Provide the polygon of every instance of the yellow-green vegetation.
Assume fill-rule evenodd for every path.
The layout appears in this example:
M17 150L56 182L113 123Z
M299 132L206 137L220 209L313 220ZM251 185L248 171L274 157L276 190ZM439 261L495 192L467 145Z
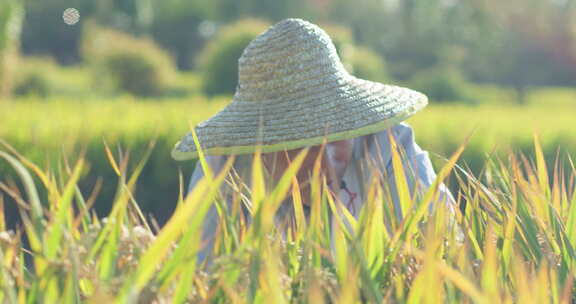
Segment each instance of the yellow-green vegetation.
M390 200L380 188L373 187L363 215L357 221L343 215L352 224L346 229L339 220L331 233L327 214L339 207L316 179L310 221L306 222L298 212L295 225L285 240L269 220L285 195L298 193L289 173L276 190L251 189L248 196L257 225L247 226L237 208L224 206L216 191L224 175L202 182L186 200L178 196L179 183L175 162L168 157L172 144L194 124L220 110L230 98L148 101L143 103L129 96L110 101L19 100L0 104L0 138L17 148L3 144L0 150L0 170L18 176L25 188L16 191L12 182L1 184L0 206L15 208L21 219L23 230L7 231L15 213L0 213L0 302L63 302L93 301L148 302L156 300L176 303L185 301L234 302L334 302L346 303L365 302L489 302L498 301L569 303L573 298L576 233L574 166L570 159L561 167L553 163L557 147L563 152L575 151L576 135L572 126L574 91L557 89L536 90L530 97L531 106L515 106L505 98L506 92L488 89L482 91L488 103L478 106L432 105L408 121L416 128L418 142L432 153L440 173L439 180L451 181L450 186L458 191L461 212L455 216L463 238L457 242L443 212L426 213L433 192L418 200L402 202L404 220L396 218ZM213 203L220 205L225 224L219 231L212 265L196 265L195 255L199 247L199 222L208 207ZM480 174L467 172L434 154L449 156L456 151L460 162L487 169ZM164 212L169 221L157 232L146 214ZM93 175L105 177L101 193L93 197L91 188L99 188L98 183L82 183ZM507 153L509 147L533 154L527 161ZM505 161L484 158L496 149ZM73 157L67 162L45 162L61 159L60 150ZM462 155L458 148L469 134L473 134ZM125 150L112 148L118 143L132 151L130 163ZM93 211L104 211L107 220L100 220ZM533 145L533 132L540 134L540 144ZM78 155L77 146L88 148L84 157ZM149 150L150 139L157 139L156 149ZM169 204L178 206L174 213L169 212ZM254 185L265 185L256 175Z
M142 38L138 39L118 31L100 28L92 24L87 26L86 36L82 46L84 59L92 68L96 87L108 88L113 91L123 91L141 97L158 96L174 78L175 71L170 57L151 40Z
M372 183L365 206L357 220L346 212L341 202L334 200L317 168L312 180L310 219L304 217L299 188L294 177L305 153L298 155L275 188L268 190L260 162L254 163L251 189L231 205L225 204L218 191L232 163L228 162L222 172L207 175L186 198L181 198L172 217L160 231L154 231L132 197L149 152L132 171L127 171L122 156L106 150L110 165L116 173L118 191L106 220L101 220L91 214L92 198L80 192L77 185L86 164L82 159L48 171L28 161L7 145L3 145L0 160L16 169L26 192L8 191L16 199L23 224L21 232L6 231L6 213L0 214L0 301L11 303L76 303L80 302L159 303L209 302L214 303L365 303L497 303L502 302L569 303L575 299L573 295L576 255L576 193L573 179L564 179L560 172L548 169L540 146L536 139L534 165L511 158L507 163L491 163L485 176L459 175L459 202L467 205L452 218L441 206L429 212L439 183L451 174L463 147L456 152L440 171L437 181L424 196L411 200L406 183L396 182L401 203L395 208L388 193L379 182ZM202 244L200 239L201 219L213 203L219 207L223 223L218 230L210 264L198 264L195 257ZM288 194L293 195L294 223L282 229L274 225L272 217ZM248 226L238 205L249 201L253 224ZM397 179L405 175L400 165L395 167ZM394 161L400 163L399 153L393 153ZM46 195L39 195L38 188L46 189ZM329 213L335 219L331 226ZM35 184L31 175L40 181Z
M221 30L213 40L209 42L203 51L199 54L198 61L203 78L203 82L204 92L209 95L224 94L233 94L238 82L238 60L242 54L245 48L254 38L267 29L269 25L267 22L255 19L245 19L226 26Z
M29 149L58 149L77 143L86 143L94 141L123 142L127 143L145 141L156 136L174 143L195 124L214 114L229 102L230 97L220 97L209 99L202 97L194 97L187 99L168 99L144 102L132 97L121 97L110 101L98 100L83 101L47 99L43 100L23 99L8 103L0 103L0 137L18 146L28 144L23 151L25 155ZM487 87L478 90L476 95L487 102L477 106L436 104L433 100L430 105L407 122L415 127L418 142L428 150L445 155L451 154L467 135L472 135L470 149L478 149L479 154L491 152L495 148L503 150L531 145L532 134L537 133L542 137L544 150L554 152L558 144L563 144L565 150L576 147L576 130L573 126L573 115L576 111L576 91L567 89L539 89L530 96L531 104L527 106L514 105L512 93Z
M175 141L193 125L214 114L228 103L227 97L211 100L196 98L189 100L165 100L161 102L140 102L130 97L111 102L92 101L88 102L31 101L24 100L14 103L0 105L0 136L12 142L25 143L29 142L39 148L58 149L64 145L104 139L113 142L121 140L129 143L158 136ZM576 111L576 106L548 106L543 104L534 106L494 105L468 106L458 105L431 105L408 121L415 129L418 140L427 148L435 152L449 152L468 135L472 135L472 144L478 144L483 152L489 152L494 148L504 149L531 142L533 132L542 136L544 147L563 141L567 144L576 140L576 131L573 125L573 116Z
M188 122L195 124L215 113L225 105L228 100L223 98L210 100L198 97L191 100L172 100L168 99L156 102L143 102L132 97L124 97L113 101L88 100L83 102L54 100L50 99L40 101L35 99L21 100L17 102L1 104L0 117L2 124L0 128L0 137L4 138L11 142L36 144L35 148L45 147L51 149L55 149L72 144L106 140L110 142L124 141L129 143L143 139L147 141L156 136L167 137L172 140L176 140L190 127Z
M170 208L165 208L166 204L172 206L176 198L179 168L188 177L193 168L194 162L176 162L169 157L173 145L193 125L217 112L229 102L230 97L218 97L209 99L199 96L183 99L142 100L128 96L107 100L90 99L84 100L37 99L33 98L16 100L9 103L0 103L0 137L14 146L24 155L37 163L55 163L62 152L69 155L76 155L82 151L86 152L85 158L91 170L91 178L83 186L89 190L100 176L105 180L115 177L107 163L103 147L103 141L115 149L116 145L131 151L132 159L141 155L151 139L156 139L158 144L149 159L145 174L140 181L143 186L138 188L140 205L146 212L161 213L160 221L165 220L170 213ZM446 105L431 101L431 105L408 121L415 129L417 141L424 149L428 150L435 165L441 166L444 158L453 153L468 135L473 134L462 158L462 163L468 166L476 173L480 172L487 156L493 152L502 157L511 149L516 152L530 153L533 133L540 134L545 156L548 161L553 160L559 147L562 155L576 149L576 132L573 127L572 116L576 109L576 90L554 88L535 90L529 97L531 104L527 106L515 106L513 93L497 88L483 87L474 94L486 102L476 106ZM105 184L95 206L99 210L104 212L109 208L116 188ZM0 176L13 172L0 163Z
M14 96L25 96L39 98L46 98L49 96L66 96L69 98L85 98L96 94L91 90L90 75L84 67L70 67L64 68L60 66L52 59L48 57L20 57L18 68L15 72L15 79Z
M550 106L543 104L525 107L509 105L486 105L473 107L458 105L443 105L433 106L423 111L408 121L415 128L417 136L429 150L437 152L448 152L460 143L466 136L471 135L471 145L478 145L479 150L488 153L495 149L503 149L516 148L520 145L530 145L534 132L542 137L543 145L548 148L561 143L569 146L562 146L564 150L576 148L576 130L573 125L573 116L576 111L576 102L574 105Z

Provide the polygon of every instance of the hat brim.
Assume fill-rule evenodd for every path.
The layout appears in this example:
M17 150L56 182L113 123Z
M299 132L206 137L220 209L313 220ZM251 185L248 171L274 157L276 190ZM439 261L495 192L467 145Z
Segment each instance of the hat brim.
M363 80L351 76L346 81L333 88L329 88L296 99L273 103L242 101L235 100L219 113L195 127L199 142L205 155L236 155L253 153L258 150L264 153L289 150L376 133L389 128L405 120L426 106L429 101L425 95L410 89ZM191 132L175 145L171 155L175 160L186 160L199 157Z

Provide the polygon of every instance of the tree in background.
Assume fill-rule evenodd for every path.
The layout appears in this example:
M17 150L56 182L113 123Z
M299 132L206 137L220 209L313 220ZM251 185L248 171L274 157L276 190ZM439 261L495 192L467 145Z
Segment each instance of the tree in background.
M4 99L11 95L13 80L13 75L18 55L22 23L24 12L24 8L21 1L17 0L0 0L0 98Z
M155 14L149 31L157 42L172 53L175 58L178 68L182 70L189 70L194 67L194 63L191 59L194 55L198 53L205 43L205 39L210 38L216 28L206 28L217 26L214 21L216 13L215 8L215 2L203 0L165 0L154 2L154 10Z
M480 36L480 42L471 52L470 60L462 67L475 81L496 83L502 86L513 88L516 92L518 104L524 104L530 87L537 86L547 86L572 85L576 84L576 32L573 19L576 15L575 3L573 0L559 1L520 0L512 0L505 2L486 2L483 7L488 20L486 30L487 35Z
M398 29L395 25L391 27L389 24L392 12L391 7L390 0L359 0L355 1L341 0L334 0L330 1L324 1L328 3L325 17L327 22L337 23L350 28L356 42L373 48L384 43Z
M161 95L173 80L175 71L172 60L166 52L155 44L153 40L144 38L138 38L119 31L88 23L85 27L84 39L82 45L82 53L84 61L88 64L93 74L95 88L108 93L120 93L125 92L142 97L152 97Z
M309 19L313 21L320 21L317 18L319 14L314 5L315 2L323 2L316 0L292 0L288 1L282 0L278 1L270 0L210 0L216 3L217 15L218 20L225 22L229 22L244 18L254 17L267 20L274 22L287 18L300 18Z
M367 79L372 81L385 82L390 80L387 71L387 67L383 57L373 51L370 48L358 46L354 46L351 50L351 54L348 59L351 74L363 79Z
M372 50L387 63L387 71L391 78L403 82L408 82L422 72L441 68L457 78L467 81L496 84L515 89L521 103L528 87L546 85L576 85L576 0L510 0L505 2L493 0L261 0L91 0L29 0L25 2L27 12L22 35L22 50L25 54L54 56L60 64L80 64L79 43L82 33L83 21L75 26L65 25L61 19L62 12L69 7L79 8L83 20L90 19L100 24L138 36L150 36L173 55L180 70L200 69L189 58L196 58L219 29L246 17L257 17L273 23L287 17L304 18L318 24L335 24L348 28L351 32L355 43ZM17 0L0 0L5 3Z
M233 94L236 88L238 81L238 60L244 49L253 39L267 28L269 24L263 21L252 19L245 19L222 28L215 38L209 42L198 58L200 68L203 78L203 82L204 92L209 95L226 94Z
M106 26L136 35L146 34L149 29L153 17L152 0L52 0L48 1L40 0L30 0L25 3L27 11L22 34L22 51L27 55L52 56L61 64L68 65L81 63L80 48L85 20L91 20ZM69 8L75 8L80 12L81 18L80 22L72 26L63 22L62 17L63 12Z

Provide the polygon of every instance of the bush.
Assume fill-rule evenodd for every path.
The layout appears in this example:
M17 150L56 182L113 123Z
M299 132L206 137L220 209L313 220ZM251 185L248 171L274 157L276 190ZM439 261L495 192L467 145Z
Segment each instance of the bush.
M332 24L324 24L319 27L325 30L330 37L345 68L352 74L360 78L381 82L387 80L386 66L382 57L370 49L362 46L355 46L354 36L349 28Z
M408 85L412 88L418 90L424 93L433 100L441 102L460 102L475 103L476 101L471 97L470 90L470 85L462 75L456 70L444 68L433 68L417 73L412 79Z
M63 97L68 96L78 98L93 95L90 86L90 74L82 67L64 67L60 66L50 57L34 57L26 56L20 58L15 78L14 96L19 97L27 97L32 96L45 98L55 96Z
M353 69L352 59L355 48L354 45L354 40L353 35L349 28L337 25L331 24L324 24L320 26L330 37L344 66L350 71Z
M203 89L205 93L209 95L226 94L233 94L238 82L238 60L244 49L254 38L267 29L269 25L262 21L250 19L245 19L223 27L216 35L214 39L203 49L198 58L201 71L203 78Z
M163 93L163 97L170 98L189 98L187 97L202 95L201 80L201 76L195 72L179 72L171 83L171 84Z
M373 51L367 48L363 47L356 47L352 49L351 55L349 58L349 63L351 67L350 72L357 77L373 81L384 82L388 79L385 62L382 57Z
M86 26L85 42L83 42L82 53L84 59L90 66L93 72L96 87L105 91L117 92L122 91L138 96L145 97L158 96L166 89L175 72L173 63L169 55L151 40L146 38L137 38L125 33L99 27L92 24Z
M16 81L14 89L14 95L18 97L25 96L47 97L53 93L53 83L51 78L57 68L52 59L48 58L22 58L16 77Z

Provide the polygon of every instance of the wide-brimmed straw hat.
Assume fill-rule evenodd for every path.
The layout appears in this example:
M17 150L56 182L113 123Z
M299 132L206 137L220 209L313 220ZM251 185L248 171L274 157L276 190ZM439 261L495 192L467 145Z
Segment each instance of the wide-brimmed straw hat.
M198 141L204 153L210 155L244 154L255 152L258 148L262 153L288 150L366 135L384 130L406 119L427 105L427 97L421 93L405 88L359 79L349 74L344 68L329 36L320 27L300 19L286 19L276 24L254 39L245 49L239 60L239 82L232 102L221 111L195 127ZM183 160L197 157L198 153L191 132L179 141L172 152L173 159Z

